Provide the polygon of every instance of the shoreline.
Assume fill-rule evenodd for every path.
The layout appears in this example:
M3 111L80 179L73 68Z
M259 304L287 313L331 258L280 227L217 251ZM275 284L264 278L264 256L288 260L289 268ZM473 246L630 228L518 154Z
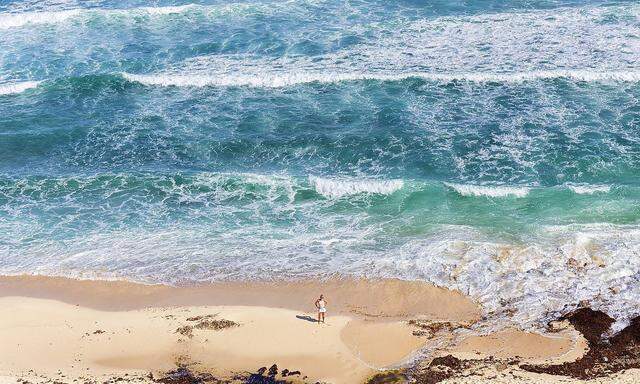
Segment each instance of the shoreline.
M481 317L479 307L461 294L423 283L394 280L375 281L340 279L318 282L234 282L185 287L139 284L121 281L76 280L56 277L19 276L0 278L0 305L15 312L20 320L3 319L0 323L0 339L4 330L13 336L14 346L0 346L0 375L19 376L29 372L29 360L20 359L26 339L35 345L64 343L47 329L57 322L83 331L67 334L66 340L77 350L85 350L82 359L70 352L56 360L57 349L41 352L34 346L27 355L49 362L43 373L47 378L61 370L68 376L79 376L78 363L98 376L138 375L151 372L157 375L183 365L195 366L199 370L226 377L276 363L300 371L310 380L340 383L359 383L382 368L403 363L427 343L426 338L413 335L414 328L405 322L413 318L471 324ZM200 324L187 320L195 317L230 320L241 325L228 330L204 331L195 328ZM321 292L327 297L329 313L326 326L315 323L314 300ZM154 339L153 346L137 347L145 339ZM57 319L38 320L52 313L59 314ZM103 335L108 334L108 343L96 345ZM34 329L43 329L43 333L35 336L28 334ZM34 321L25 332L24 322Z
M306 281L285 281L281 282L263 281L224 282L185 286L173 286L158 284L149 285L121 280L84 280L62 277L21 275L23 276L0 276L0 297L11 296L20 296L55 300L99 310L118 311L140 309L149 307L223 305L257 306L299 310L313 309L313 302L320 293L332 298L330 306L332 313L358 315L372 318L393 319L421 316L437 319L472 323L481 318L481 309L478 304L459 292L437 287L424 282L395 279L381 279L373 280L346 278Z
M586 352L578 333L570 326L552 336L509 329L487 335L474 334L470 327L483 316L481 308L462 294L415 281L346 279L306 282L249 282L219 283L190 287L148 285L119 281L77 280L58 277L26 276L0 276L0 303L9 315L0 317L0 337L7 341L0 348L0 377L25 378L32 383L54 379L63 382L90 378L96 382L115 377L144 378L151 374L157 377L181 367L222 377L230 378L276 364L281 368L302 373L289 381L341 383L361 383L386 369L404 367L442 355L453 354L460 358L503 359L516 358L531 364L558 363L580 357ZM315 323L314 300L321 292L327 297L329 310L326 326Z

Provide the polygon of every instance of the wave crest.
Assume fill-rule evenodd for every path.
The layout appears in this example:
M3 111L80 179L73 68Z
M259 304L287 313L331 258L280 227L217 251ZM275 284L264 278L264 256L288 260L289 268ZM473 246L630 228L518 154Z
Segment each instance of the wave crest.
M526 187L493 186L474 185L461 184L445 183L446 186L463 196L474 196L497 197L506 197L511 196L519 198L522 198L528 195L530 188Z
M215 76L201 75L184 75L174 74L143 75L124 73L120 74L125 80L147 86L176 87L238 87L243 86L259 88L280 88L302 84L317 83L332 83L369 80L380 81L400 81L412 78L419 78L426 80L448 82L457 81L480 82L501 82L530 81L544 79L560 78L564 77L582 81L617 81L640 82L640 72L617 73L619 72L602 73L579 71L581 75L576 74L564 76L557 74L556 78L549 74L543 74L539 76L532 74L461 74L455 75L416 73L394 74L354 73L297 73L270 75L252 75L240 74ZM43 81L26 81L16 83L0 84L0 95L15 94L39 86ZM577 185L575 189L581 189Z
M315 190L321 195L328 198L339 198L345 196L363 193L389 195L402 188L405 183L401 180L377 180L337 179L328 179L310 176L309 181Z
M154 7L144 7L135 9L136 11L153 15L165 15L181 13L194 9L197 6L194 4L188 4L184 5L176 6Z
M5 29L19 27L29 24L53 24L61 22L73 17L77 16L81 13L81 9L73 9L69 10L48 12L31 12L8 14L4 14L0 15L0 29Z
M481 83L519 83L531 81L555 79L566 79L587 82L640 82L640 71L619 71L603 72L584 70L564 70L562 71L539 71L516 73L464 73L454 74L411 72L394 74L388 73L344 73L328 72L324 73L314 72L267 73L235 74L221 74L217 75L169 73L163 74L137 74L123 73L122 75L126 80L150 86L204 87L209 86L225 87L240 86L246 86L260 88L277 88L310 83L336 83L340 82L372 80L381 81L400 81L413 78L437 82L456 82L454 81Z
M71 18L78 17L86 14L91 15L101 14L106 15L148 15L152 16L157 15L167 15L183 13L196 8L197 6L193 4L186 4L188 5L157 7L144 7L128 9L83 9L79 8L56 11L46 11L28 12L0 14L0 29L4 29L15 28L33 24L55 24L64 22Z
M18 28L26 25L39 24L59 24L67 21L72 18L111 17L109 16L124 17L160 17L168 15L180 15L201 14L205 16L211 17L251 10L260 7L252 4L233 3L228 4L212 5L189 4L170 6L159 6L161 7L148 6L129 8L116 8L112 9L96 8L75 8L62 10L40 11L32 11L0 14L0 29Z
M585 194L604 193L608 193L611 189L611 187L607 185L568 185L567 187L577 194Z
M0 95L14 94L23 92L28 89L34 88L38 86L40 82L36 81L28 81L24 82L5 84L0 84Z

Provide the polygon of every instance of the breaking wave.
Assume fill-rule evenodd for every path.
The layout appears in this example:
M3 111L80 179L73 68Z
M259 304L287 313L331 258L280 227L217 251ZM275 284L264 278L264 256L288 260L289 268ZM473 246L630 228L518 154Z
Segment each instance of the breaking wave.
M409 79L420 79L433 82L512 83L553 79L564 79L588 82L640 82L640 71L614 72L594 72L581 70L573 71L539 72L504 74L484 74L480 73L458 74L411 73L399 74L355 73L300 73L278 74L225 74L218 76L168 74L142 75L126 73L118 74L91 75L74 78L64 78L39 81L28 81L5 84L0 84L0 95L14 94L46 84L64 84L72 81L76 83L84 82L97 83L95 79L109 79L116 80L121 79L146 86L175 87L243 87L266 88L279 88L316 83L334 83L360 81L377 81L388 82L401 81Z
M412 72L396 74L370 73L285 73L271 74L267 73L206 75L192 74L138 74L122 73L123 77L127 80L151 86L203 87L210 86L225 87L242 86L272 88L276 88L309 83L331 83L368 80L383 81L399 81L412 78L421 79L426 81L443 82L509 83L519 83L531 81L554 79L564 79L587 82L640 82L640 71L623 71L601 72L585 70L563 70L561 71L539 71L519 73L471 73L447 74Z
M611 191L611 186L607 185L568 185L567 187L577 194L586 194L603 193L607 193Z
M0 29L5 29L19 27L30 24L53 24L65 21L73 17L75 17L81 14L82 10L78 9L47 12L46 11L40 12L31 12L8 14L0 14Z
M41 83L37 81L27 81L25 82L14 83L6 84L0 84L0 95L4 95L20 93L25 91L25 90L37 87Z
M56 24L64 22L70 19L93 15L116 16L158 16L178 14L182 14L194 11L201 11L214 10L223 11L241 7L244 5L225 5L216 7L212 6L208 7L194 4L185 4L187 5L156 7L141 7L129 9L91 9L77 8L65 10L10 13L0 14L0 29L5 29L21 27L28 25L39 24Z
M474 185L446 183L444 184L463 196L474 196L497 197L506 197L511 196L519 198L522 198L528 195L530 188L526 187L496 186Z
M335 198L362 193L389 195L397 191L403 187L404 183L402 180L382 180L342 179L329 179L310 176L308 181L320 195L330 198Z
M329 175L319 176L211 172L155 173L112 173L91 175L0 177L0 214L9 219L0 222L0 233L4 233L0 273L87 274L102 270L100 277L115 277L150 282L180 283L230 279L318 277L318 273L397 277L425 280L467 293L499 316L506 309L517 309L510 319L524 325L533 324L574 299L591 300L623 318L628 304L636 297L618 295L609 301L599 299L609 288L636 287L640 273L638 225L594 225L570 224L581 211L578 202L587 199L586 209L619 201L603 195L568 196L569 186L527 188L516 186L484 186L446 183L425 180L373 179ZM528 218L518 219L523 203L501 198L510 196L530 200L532 206L544 199L552 216L537 216L535 226L521 226ZM483 231L482 226L497 226L502 217L509 218L504 225L520 227L524 242L495 239ZM481 211L486 197L496 198L489 211ZM627 187L626 197L640 196L639 187ZM364 202L357 196L370 194L381 197ZM552 287L557 295L548 299L548 288ZM477 198L471 205L457 203ZM635 200L621 210L626 213ZM570 212L567 220L559 212Z

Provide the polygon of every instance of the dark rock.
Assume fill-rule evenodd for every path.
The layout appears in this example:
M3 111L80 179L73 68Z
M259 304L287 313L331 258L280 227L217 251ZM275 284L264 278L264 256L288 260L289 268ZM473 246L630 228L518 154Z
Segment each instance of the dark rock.
M247 384L285 384L288 383L284 380L277 380L272 376L264 376L261 374L251 374L246 379L242 381Z
M269 376L274 376L278 374L278 368L276 364L274 364L269 368L268 375Z
M212 330L220 330L240 326L240 324L233 321L228 320L224 319L214 320L208 320L204 319L206 320L202 320L193 327L197 329Z
M189 325L187 325L177 328L175 332L188 337L191 338L193 337L193 327Z
M393 370L395 371L390 371L379 373L373 376L368 380L366 384L400 384L409 382L407 375L403 372L399 370Z
M615 320L610 317L606 314L600 311L595 311L589 308L580 308L572 313L561 318L561 320L568 320L585 338L590 343L597 343L601 340L601 336L608 330Z
M180 367L174 371L169 372L163 377L159 379L153 381L157 383L170 384L199 384L203 383L203 380L197 377L187 368L184 367Z
M200 320L212 318L218 316L214 314L207 314L209 315L205 315L190 317L186 318L186 321L200 321Z
M557 365L522 365L521 368L533 372L568 376L584 380L606 376L624 370L634 368L640 368L640 317L633 319L629 325L619 333L609 339L605 339L603 335L608 331L614 320L603 312L593 310L589 308L581 308L564 317L579 331L583 334L589 345L589 351L581 358L573 362L569 362Z
M455 369L459 368L461 364L461 360L451 355L446 355L448 356L437 357L432 360L430 364L430 366L445 366L450 368Z

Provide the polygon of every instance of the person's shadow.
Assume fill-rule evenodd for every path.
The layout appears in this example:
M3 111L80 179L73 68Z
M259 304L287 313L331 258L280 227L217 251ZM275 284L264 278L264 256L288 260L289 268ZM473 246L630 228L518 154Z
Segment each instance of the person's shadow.
M306 315L296 315L296 318L307 321L316 323L317 321L318 320L310 316Z

